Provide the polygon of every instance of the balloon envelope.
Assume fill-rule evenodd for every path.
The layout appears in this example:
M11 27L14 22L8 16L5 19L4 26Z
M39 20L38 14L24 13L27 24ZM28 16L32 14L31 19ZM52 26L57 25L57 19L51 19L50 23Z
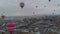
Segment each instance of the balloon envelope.
M14 31L14 27L17 25L13 23L7 23L6 25L6 29L9 31Z
M15 27L17 25L14 23L7 23L6 26L9 27Z
M5 16L1 16L3 20L5 17Z
M58 3L57 6L60 6Z
M51 0L48 1L50 2Z
M22 1L20 4L21 9L22 8L24 7L24 3Z
M32 13L35 14L35 12Z
M38 6L35 7L38 8Z
M48 7L46 5L43 7Z

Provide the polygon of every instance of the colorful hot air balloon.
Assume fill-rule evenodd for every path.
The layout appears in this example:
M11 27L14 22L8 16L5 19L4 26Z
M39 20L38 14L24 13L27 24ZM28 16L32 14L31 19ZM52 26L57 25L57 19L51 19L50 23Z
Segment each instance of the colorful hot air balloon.
M22 8L23 8L25 4L22 2L20 4L21 9Z
M14 27L17 25L14 23L8 23L6 24L6 28L10 33L11 34L12 34L14 30Z

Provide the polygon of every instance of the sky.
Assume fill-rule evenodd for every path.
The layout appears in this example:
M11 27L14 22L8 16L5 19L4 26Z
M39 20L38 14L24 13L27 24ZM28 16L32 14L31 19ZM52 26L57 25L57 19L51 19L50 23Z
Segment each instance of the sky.
M54 13L56 15L60 15L60 0L51 0L51 2L50 2L47 0L0 0L0 17L2 13L3 14L7 16L23 16L36 15L46 15L44 14L48 15L52 15ZM19 4L22 2L24 2L25 5L24 8L21 8ZM35 14L33 14L34 11ZM37 8L35 7L38 6Z

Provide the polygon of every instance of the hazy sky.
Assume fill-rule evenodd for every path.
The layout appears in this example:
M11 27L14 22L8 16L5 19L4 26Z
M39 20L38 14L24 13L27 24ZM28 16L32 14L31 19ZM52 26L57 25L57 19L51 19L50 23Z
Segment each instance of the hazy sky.
M9 16L22 16L29 15L33 15L33 12L35 12L35 14L41 14L39 15L47 14L48 14L48 15L53 13L53 12L56 14L60 14L60 0L51 0L51 2L50 2L47 0L0 0L0 15L4 12L5 12L4 15ZM24 8L22 10L21 7L19 5L20 2L24 2L25 4ZM36 8L36 4L38 7L39 8ZM47 7L44 7L45 6ZM55 9L55 12L54 11Z

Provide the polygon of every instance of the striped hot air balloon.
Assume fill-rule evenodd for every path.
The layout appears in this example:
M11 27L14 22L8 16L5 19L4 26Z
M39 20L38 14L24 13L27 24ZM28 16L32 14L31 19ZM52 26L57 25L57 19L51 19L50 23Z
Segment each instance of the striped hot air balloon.
M7 23L6 26L7 31L11 32L9 33L12 34L14 30L14 27L17 25L14 23Z

